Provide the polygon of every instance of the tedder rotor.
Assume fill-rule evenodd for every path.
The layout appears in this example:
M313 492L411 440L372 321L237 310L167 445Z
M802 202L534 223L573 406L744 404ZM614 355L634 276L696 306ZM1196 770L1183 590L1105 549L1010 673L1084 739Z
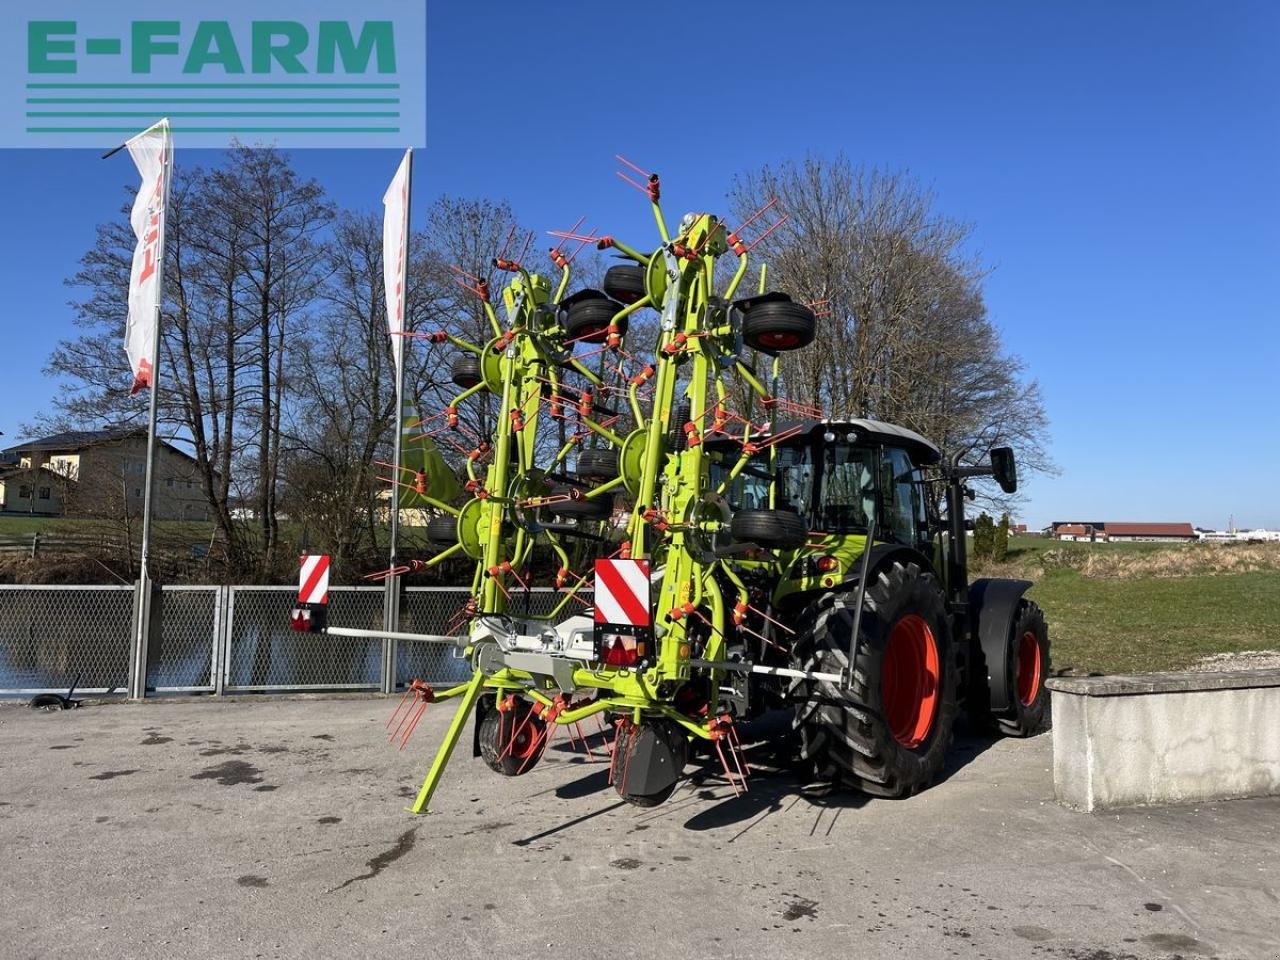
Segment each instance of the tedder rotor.
M641 806L659 804L674 791L699 743L738 791L750 773L735 725L768 709L791 709L797 758L808 772L881 797L911 795L941 770L958 708L1010 735L1033 735L1046 721L1049 643L1044 618L1018 580L967 580L964 506L970 477L992 475L1007 493L1017 488L1011 450L992 449L990 466L960 466L914 430L868 419L837 420L780 396L778 355L812 345L820 327L813 308L767 288L762 266L753 293L742 294L752 248L785 221L770 204L733 230L711 213L689 213L670 231L660 205L660 180L628 163L653 209L660 244L644 252L609 236L565 232L550 257L561 272L557 286L501 252L493 265L512 277L500 294L506 322L499 321L485 280L464 278L483 306L493 337L476 344L445 330L427 336L457 349L451 373L460 391L448 407L419 426L420 461L407 465L417 499L439 512L426 531L439 553L400 569L417 569L465 555L476 567L456 644L472 670L469 680L443 691L413 680L395 717L402 744L428 704L456 698L457 709L411 810L425 812L471 716L475 754L500 775L517 776L533 768L560 727L577 741L588 718L612 732L610 780L622 799ZM567 293L571 270L566 241L615 251L625 262L608 269L601 288ZM559 601L547 615L521 614L512 596L529 588L539 557L553 557ZM490 434L481 436L461 423L458 407L483 393L498 407ZM387 632L325 627L323 609L303 603L294 613L294 626L340 636L387 637ZM466 482L449 469L433 441L441 436L459 452ZM585 552L595 556L591 577L573 568ZM403 642L441 638L391 633ZM642 311L655 320L636 335Z

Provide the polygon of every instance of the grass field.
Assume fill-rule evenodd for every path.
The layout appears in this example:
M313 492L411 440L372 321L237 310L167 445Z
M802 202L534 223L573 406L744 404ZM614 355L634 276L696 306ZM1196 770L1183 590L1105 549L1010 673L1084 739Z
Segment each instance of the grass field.
M1054 669L1109 673L1180 669L1210 654L1251 650L1280 650L1280 544L1061 544L1037 538L1019 538L1012 543L1008 563L982 571L994 575L1024 576L1036 582L1029 595L1043 608L1050 625Z

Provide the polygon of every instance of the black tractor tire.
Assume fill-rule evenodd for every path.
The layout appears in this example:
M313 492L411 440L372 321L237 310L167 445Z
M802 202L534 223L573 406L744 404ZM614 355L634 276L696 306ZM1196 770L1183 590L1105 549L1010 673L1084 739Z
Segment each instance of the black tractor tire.
M768 510L742 510L733 515L730 522L730 531L735 541L753 543L768 549L794 549L804 545L808 537L808 528L803 518L793 511L782 509Z
M646 270L643 266L622 264L609 267L604 275L603 290L607 295L620 303L629 305L647 296Z
M428 542L435 546L442 547L452 546L458 542L457 529L457 518L449 514L442 514L429 520L425 531Z
M679 726L669 720L647 721L643 726L628 728L617 744L618 755L613 762L613 786L619 797L626 802L637 807L653 807L667 801L678 786L689 757L688 739ZM672 782L658 790L648 793L640 793L634 788L637 777L631 776L630 760L636 753L642 737L657 737L674 767Z
M986 670L979 668L971 671L971 691L967 709L970 719L980 726L995 730L1006 736L1022 738L1034 736L1048 729L1050 720L1050 695L1044 684L1050 673L1050 645L1045 617L1036 603L1023 599L1011 624L1008 647L1011 705L1006 711L996 712L989 709L990 697L986 682Z
M943 769L958 706L959 675L954 641L942 589L936 578L915 563L892 562L873 575L866 594L850 689L846 692L835 681L795 679L788 692L795 705L794 724L800 739L800 758L812 772L873 796L896 798L910 796L929 785ZM847 669L855 616L856 589L826 593L806 610L793 650L793 665L806 671L840 674Z
M751 307L743 312L742 333L744 343L751 348L773 353L800 349L812 343L816 334L816 316L807 306L782 299L754 303Z
M613 511L613 498L607 495L588 499L584 496L585 491L578 487L566 485L555 485L550 492L553 497L566 496L579 498L549 503L546 509L555 516L578 520L589 521L605 520L611 516Z
M606 481L614 479L618 476L618 452L611 448L593 448L580 451L577 461L575 472L578 476L587 479Z
M530 771L540 760L546 734L546 723L541 717L531 715L532 705L518 699L512 710L500 711L494 708L486 712L479 726L478 737L482 759L489 768L505 776L517 776ZM506 749L514 736L515 742Z
M607 296L577 300L566 308L563 322L565 342L595 344L604 343L608 335L608 327L617 313L622 309L622 305ZM627 318L623 317L618 324L619 333L625 334L627 327Z
M464 389L469 389L480 383L483 378L481 363L478 357L470 354L465 354L456 358L451 365L451 379L454 384Z

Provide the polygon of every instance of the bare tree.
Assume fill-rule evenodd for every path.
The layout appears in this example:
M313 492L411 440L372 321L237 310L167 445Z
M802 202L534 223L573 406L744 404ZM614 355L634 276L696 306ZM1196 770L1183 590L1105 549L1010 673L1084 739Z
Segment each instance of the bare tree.
M1025 364L1006 350L988 315L982 291L985 269L964 251L972 229L935 211L935 196L908 175L863 169L842 157L789 161L738 176L729 194L736 215L745 216L775 196L790 219L762 242L760 251L769 266L770 287L784 289L819 312L818 348L784 355L782 366L787 395L792 399L824 408L837 417L871 417L899 423L936 440L950 458L971 459L1004 442L1015 444L1025 473L1052 470L1047 451L1047 419L1037 382L1025 379Z

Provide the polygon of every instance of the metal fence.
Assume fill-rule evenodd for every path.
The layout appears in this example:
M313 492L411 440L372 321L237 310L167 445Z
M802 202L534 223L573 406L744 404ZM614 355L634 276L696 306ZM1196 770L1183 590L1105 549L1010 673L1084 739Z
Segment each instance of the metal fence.
M165 586L154 601L147 669L147 690L154 694L374 691L381 689L384 656L395 656L394 686L399 689L415 678L437 685L461 681L471 672L455 644L445 640L384 642L295 632L289 628L289 614L296 596L296 588L268 586ZM78 693L97 695L126 694L135 590L132 586L18 586L0 585L0 697L67 691L74 683ZM409 587L403 592L398 631L440 636L470 595L463 587ZM379 587L337 587L330 589L329 625L377 630L384 629L384 590ZM563 597L548 587L515 594L510 608L514 615L547 615ZM572 602L566 616L582 607Z

